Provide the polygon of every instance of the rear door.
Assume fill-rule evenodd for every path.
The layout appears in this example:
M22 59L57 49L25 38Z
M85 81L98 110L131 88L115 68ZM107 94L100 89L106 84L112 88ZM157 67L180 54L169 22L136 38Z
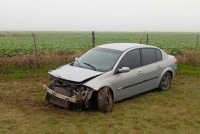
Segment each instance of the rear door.
M141 50L142 56L142 60L143 78L144 78L143 82L141 86L142 90L145 91L155 88L156 85L158 81L160 75L163 69L162 60L162 56L161 51L155 48L142 48Z

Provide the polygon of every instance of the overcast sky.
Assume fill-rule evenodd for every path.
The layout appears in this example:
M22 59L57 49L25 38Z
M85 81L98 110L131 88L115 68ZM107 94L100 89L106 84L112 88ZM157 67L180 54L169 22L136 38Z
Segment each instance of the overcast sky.
M171 31L200 32L200 0L0 0L0 31L18 30L41 31L110 31Z

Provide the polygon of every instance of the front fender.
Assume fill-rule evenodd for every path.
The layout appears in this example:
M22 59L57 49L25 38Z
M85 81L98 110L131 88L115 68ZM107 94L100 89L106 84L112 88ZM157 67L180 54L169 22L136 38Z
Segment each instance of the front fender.
M107 86L108 87L112 90L114 99L114 101L116 97L116 93L114 89L115 89L113 85L107 82L102 82L93 87L90 88L92 88L97 91L98 91L102 88Z
M109 83L105 82L103 82L99 84L95 87L95 90L99 91L100 89L107 86L108 87L112 90L113 94L114 99L113 97L114 101L116 97L116 93L114 89L114 86Z

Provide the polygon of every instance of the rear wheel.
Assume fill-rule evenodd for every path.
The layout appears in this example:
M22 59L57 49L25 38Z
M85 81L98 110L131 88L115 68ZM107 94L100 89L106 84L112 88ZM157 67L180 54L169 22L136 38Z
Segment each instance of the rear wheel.
M98 102L98 106L100 110L100 111L105 112L111 112L114 105L114 102L113 97L111 91L109 87L105 87L99 90L101 91L98 92L98 96L97 100Z
M166 72L163 76L161 80L159 85L159 89L162 91L168 90L171 84L171 81L172 77L170 73L168 72Z

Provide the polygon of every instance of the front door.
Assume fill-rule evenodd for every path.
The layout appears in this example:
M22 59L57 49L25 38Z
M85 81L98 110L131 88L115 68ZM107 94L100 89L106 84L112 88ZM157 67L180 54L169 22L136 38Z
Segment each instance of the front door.
M143 77L142 70L139 68L135 69L130 70L130 72L116 74L114 77L116 84L117 90L116 94L117 96L117 100L121 100L121 99L125 98L138 94L142 91L141 88L141 84L143 80Z
M141 61L140 50L138 49L134 49L136 50L132 50L126 53L122 59L119 63L119 64L116 69L116 73L114 75L115 84L117 89L116 94L116 99L119 100L132 96L141 92L141 84L143 80L143 70L141 70ZM122 68L123 67L129 67L130 69L130 71L125 73L121 73L117 72L117 70Z

